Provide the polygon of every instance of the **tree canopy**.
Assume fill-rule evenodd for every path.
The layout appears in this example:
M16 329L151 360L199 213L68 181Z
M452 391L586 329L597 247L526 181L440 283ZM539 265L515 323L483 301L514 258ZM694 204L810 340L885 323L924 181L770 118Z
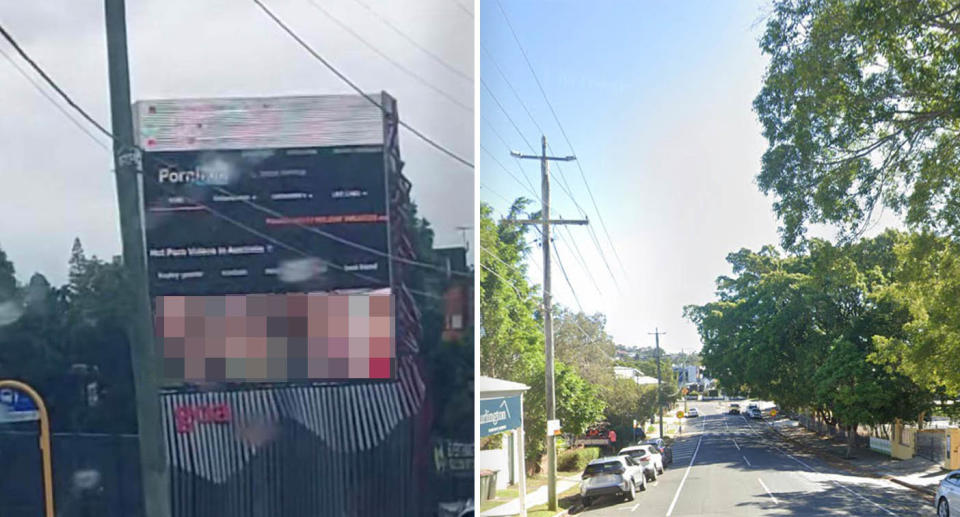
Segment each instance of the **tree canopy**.
M768 145L757 180L762 192L776 196L774 207L780 219L783 242L788 248L804 237L808 223L839 223L846 238L858 235L873 215L887 206L903 216L910 225L960 237L960 95L960 3L946 0L776 0L759 45L770 58L762 89L754 102Z
M888 294L896 284L900 267L896 250L910 239L908 235L889 231L877 237L839 246L820 240L811 240L808 253L782 256L771 246L756 252L744 249L727 256L735 275L717 279L717 300L701 306L686 306L684 314L696 324L703 341L702 362L725 386L744 388L757 397L768 398L789 409L811 408L825 417L848 426L885 424L896 418L914 419L931 405L933 394L900 370L875 360L883 348L877 345L885 340L901 341L912 316L907 306Z

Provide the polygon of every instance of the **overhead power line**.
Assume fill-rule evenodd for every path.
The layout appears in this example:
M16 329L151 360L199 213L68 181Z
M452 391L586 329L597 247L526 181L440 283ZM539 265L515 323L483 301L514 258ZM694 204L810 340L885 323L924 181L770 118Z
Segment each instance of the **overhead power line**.
M537 75L518 36L511 23L508 16L501 3L500 0L496 0L499 9L502 14L513 37L518 46L529 69L534 78L540 92L549 108L554 120L558 126L572 154L577 155L576 151L564 128ZM586 187L587 191L613 253L625 275L627 275L626 270L620 258L613 241L608 231L601 213L591 190L582 166L578 159L577 165L582 179Z
M34 69L44 80L52 88L74 109L106 136L113 141L117 141L116 137L109 131L95 120L89 113L80 106L63 90L56 83L16 42L8 32L0 24L0 33ZM404 258L380 251L321 230L297 223L296 226L352 247L394 260L412 265L434 270L445 274L449 273L462 276L469 276L471 274L457 271L449 272L446 268L433 264ZM220 213L214 209L181 193L177 193L202 208L217 216L250 232L250 228ZM247 201L247 203L257 209L278 217L283 217L283 214L257 204ZM177 166L151 155L152 159L167 167L175 167ZM235 194L221 187L216 188L223 193L231 196ZM141 152L147 154L145 150L138 147ZM289 245L283 245L289 249ZM149 179L156 181L153 177ZM262 237L259 233L254 233Z
M361 0L353 0L360 5L393 31L429 57L452 73L467 81L473 86L473 78L465 74L458 69L447 62L442 58L415 40L398 27L393 24L390 20Z
M15 68L17 72L33 86L39 93L74 125L88 136L96 144L106 151L110 151L109 147L93 134L89 129L76 119L45 90L17 63L2 49L0 49L0 54Z
M343 22L329 11L320 5L314 0L309 0L310 5L323 14L346 32L351 35L369 49L401 71L421 84L435 92L462 109L473 114L473 107L467 105L462 102L444 90L436 86L416 72L407 67L390 56L371 43L347 24Z
M550 242L552 246L563 276L574 298L581 313L585 313L581 304L578 296L568 276L564 267L557 247L555 242Z
M369 102L376 106L386 114L385 110L382 105L362 90L351 80L314 49L276 15L260 0L252 0L267 16L311 55L337 76L341 80ZM474 164L445 147L399 118L397 123L412 133L424 142L462 164L473 169Z

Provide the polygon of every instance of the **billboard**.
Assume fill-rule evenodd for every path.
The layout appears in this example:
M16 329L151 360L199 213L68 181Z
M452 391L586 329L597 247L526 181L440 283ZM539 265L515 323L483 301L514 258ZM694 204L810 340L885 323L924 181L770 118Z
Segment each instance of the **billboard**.
M142 157L145 234L150 295L154 301L155 328L165 384L214 381L223 382L369 379L392 379L396 371L394 302L391 290L389 181L384 152L385 118L380 109L359 96L337 96L141 101L134 105L138 145L146 151Z

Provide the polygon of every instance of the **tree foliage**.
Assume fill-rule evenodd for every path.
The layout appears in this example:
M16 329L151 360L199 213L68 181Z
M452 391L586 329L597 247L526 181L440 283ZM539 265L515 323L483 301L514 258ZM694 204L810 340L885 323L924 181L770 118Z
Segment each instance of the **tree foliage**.
M546 424L544 337L537 288L527 282L524 260L529 250L525 237L527 227L509 221L520 217L529 202L521 198L513 204L505 221L495 222L490 206L481 203L480 246L480 370L483 375L524 383L532 388L526 392L524 405L525 445L528 464L535 468L545 450ZM564 430L576 434L582 433L591 424L602 418L604 405L594 384L584 378L584 373L600 375L594 368L596 357L583 357L576 349L584 344L602 349L609 338L603 331L603 317L591 318L581 314L573 314L557 305L555 335L557 339L554 384L557 417L561 420ZM585 325L586 337L579 329L574 336L574 323Z
M808 253L783 257L770 246L756 253L745 249L727 256L736 276L718 278L718 300L701 306L687 306L684 313L696 324L704 344L702 355L704 364L725 386L746 388L752 395L773 400L788 409L810 408L847 426L886 424L895 418L912 419L925 410L932 402L932 392L895 369L869 360L878 354L878 341L902 339L911 314L906 306L886 294L895 283L900 268L896 249L909 237L890 230L880 236L853 244L836 246L822 240L811 240Z
M960 236L960 98L960 3L950 0L776 0L759 45L770 58L761 91L753 103L768 142L757 183L764 192L776 196L774 207L780 218L783 243L789 247L805 235L805 224L823 222L840 224L846 236L854 235L883 205L905 215L907 223Z

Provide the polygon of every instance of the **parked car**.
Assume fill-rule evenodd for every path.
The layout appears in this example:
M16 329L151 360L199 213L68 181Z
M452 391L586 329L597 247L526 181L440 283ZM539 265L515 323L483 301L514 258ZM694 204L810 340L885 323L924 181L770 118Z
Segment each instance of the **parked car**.
M688 418L694 418L699 417L699 413L697 409L695 408L690 408L684 415Z
M660 453L663 457L664 464L672 464L673 462L672 447L666 444L664 440L660 438L654 438L649 440L644 443L654 446Z
M729 409L729 414L736 415L740 414L740 408L739 404L735 403L731 403Z
M590 462L585 469L581 477L580 488L581 501L584 507L588 506L598 497L606 495L625 496L629 500L634 500L637 490L642 491L646 489L646 479L642 467L629 456L612 456L597 459Z
M763 417L762 412L757 408L756 407L748 409L747 416L748 416L753 419L762 419Z
M948 517L951 513L951 507L956 508L960 508L960 470L956 470L948 474L940 483L937 490L934 502L938 517Z
M663 457L659 450L654 446L649 444L645 444L623 448L617 453L622 456L625 455L630 457L643 467L644 473L648 481L655 481L658 475L663 473L664 469L664 464Z

